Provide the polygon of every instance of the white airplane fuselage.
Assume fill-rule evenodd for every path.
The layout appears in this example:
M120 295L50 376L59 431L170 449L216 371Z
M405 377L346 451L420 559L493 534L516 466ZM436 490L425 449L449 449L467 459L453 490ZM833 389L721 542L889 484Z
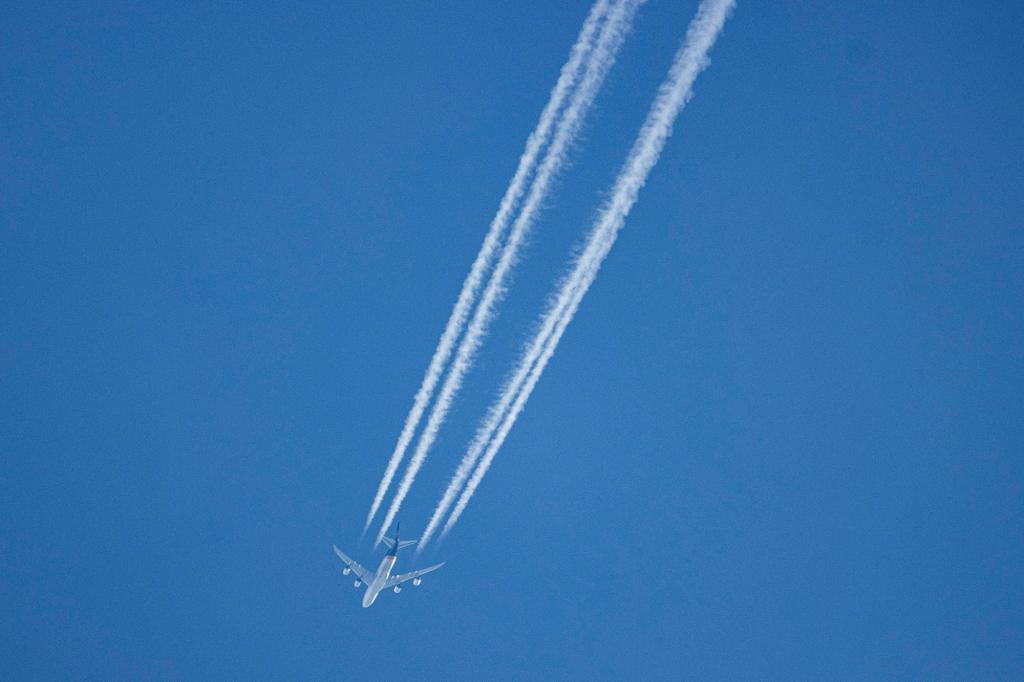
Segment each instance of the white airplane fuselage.
M373 604L379 594L383 589L389 578L398 556L389 554L384 557L372 581L367 584L367 589L362 602L362 607L367 608Z

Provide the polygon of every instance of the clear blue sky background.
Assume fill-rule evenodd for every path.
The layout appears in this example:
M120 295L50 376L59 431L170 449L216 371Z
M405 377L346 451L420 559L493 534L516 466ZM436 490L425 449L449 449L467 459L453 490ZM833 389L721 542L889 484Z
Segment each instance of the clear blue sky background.
M318 679L378 676L438 679L1020 679L1024 674L1024 309L1022 4L1015 2L746 2L739 5L616 247L499 458L449 541L422 559L449 562L421 587L383 596L367 611L330 550L333 541L376 566L360 528L374 489L462 280L589 3L463 2L277 5L18 3L0 9L0 506L0 664L7 679ZM491 337L401 515L404 529L418 531L626 153L697 3L653 0L642 11L531 242Z

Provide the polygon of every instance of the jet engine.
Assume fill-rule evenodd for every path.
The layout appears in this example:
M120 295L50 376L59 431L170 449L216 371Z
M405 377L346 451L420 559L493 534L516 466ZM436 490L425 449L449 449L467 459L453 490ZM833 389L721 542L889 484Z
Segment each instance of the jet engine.
M362 583L361 580L358 579L354 581L354 587L358 588L359 587L360 587Z
M401 587L397 585L394 588L394 592L397 594L401 592Z
M351 573L351 568L347 566L343 569L342 573L347 576L348 575Z
M422 583L422 579L418 577L412 580L412 582L414 586L418 586Z

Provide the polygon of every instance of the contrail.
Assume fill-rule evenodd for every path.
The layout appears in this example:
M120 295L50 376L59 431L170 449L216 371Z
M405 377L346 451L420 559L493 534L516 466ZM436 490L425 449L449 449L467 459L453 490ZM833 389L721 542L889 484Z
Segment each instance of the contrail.
M485 335L496 304L504 292L504 282L514 264L520 247L548 191L552 180L567 158L569 147L577 135L584 116L592 103L621 45L636 10L643 0L624 0L614 6L602 28L583 77L563 115L559 120L552 141L536 174L519 216L510 231L508 239L450 367L446 378L377 537L378 544L398 511L429 451L478 348Z
M518 166L487 232L482 246L463 285L418 391L372 502L364 527L363 532L368 528L378 510L409 445L455 344L465 325L466 319L480 289L484 275L491 263L514 209L524 192L527 180L534 168L541 149L550 137L552 128L569 92L579 79L585 61L591 52L594 36L600 23L607 13L610 0L597 0L587 18L542 112L535 129L529 136Z
M577 259L572 272L563 282L558 296L550 306L541 327L522 356L517 370L499 398L466 455L465 462L470 458L478 441L485 441L489 433L493 433L492 439L443 528L442 537L446 536L462 514L520 413L610 250L650 171L657 161L679 112L692 96L692 86L697 76L708 64L707 54L720 32L735 0L703 0L689 27L684 41L658 94L625 163L616 180L610 197L596 220L584 251ZM496 423L503 412L504 418L496 432L486 427ZM424 545L429 536L425 532L420 544Z

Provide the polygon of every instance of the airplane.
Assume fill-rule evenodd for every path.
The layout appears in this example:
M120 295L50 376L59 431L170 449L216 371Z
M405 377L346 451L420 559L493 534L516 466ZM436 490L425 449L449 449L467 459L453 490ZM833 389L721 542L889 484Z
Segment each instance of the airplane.
M401 593L401 583L411 580L414 586L419 586L422 581L422 576L443 566L444 562L422 569L394 576L390 575L397 559L397 554L400 549L415 544L417 540L401 540L396 526L395 540L385 536L383 540L390 550L383 559L376 572L370 572L342 552L337 546L333 547L335 553L344 562L345 567L341 573L348 575L353 572L357 575L353 585L357 588L365 583L367 588L361 604L366 609L373 604L380 592L390 588L396 593Z

